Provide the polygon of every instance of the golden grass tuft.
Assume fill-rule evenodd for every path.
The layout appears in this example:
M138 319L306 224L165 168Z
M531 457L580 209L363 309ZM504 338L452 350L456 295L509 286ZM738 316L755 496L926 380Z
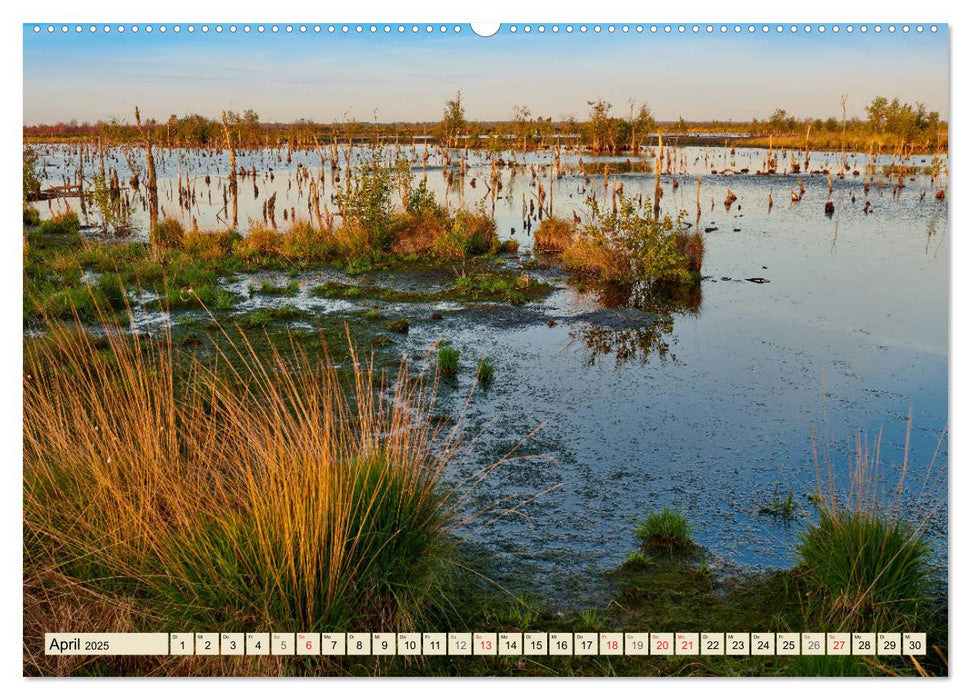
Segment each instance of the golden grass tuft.
M535 244L537 249L547 252L564 252L572 242L575 228L572 222L558 217L551 217L542 221L535 235Z
M307 219L297 219L292 221L286 233L281 236L280 243L280 252L282 256L290 260L313 261L325 260L332 256L337 250L336 243L330 231L315 228Z
M279 255L282 247L283 237L278 231L264 224L251 221L248 234L244 237L237 240L234 245L234 252L244 259L256 259Z
M182 247L185 252L194 258L210 261L218 260L228 257L232 252L232 247L235 236L233 232L227 230L213 231L190 230L185 232L182 241Z
M457 427L441 435L429 419L434 405L435 383L410 376L404 364L393 382L351 351L353 370L342 376L326 356L311 359L296 344L259 355L243 336L224 335L228 347L213 362L178 353L167 336L149 341L126 334L117 324L102 317L99 337L77 331L75 325L48 321L42 343L28 338L24 346L24 537L25 559L25 631L60 630L74 625L131 631L212 629L231 630L275 629L318 630L414 627L429 596L435 596L435 575L443 560L443 535L452 520L452 494L439 491L439 477L458 445ZM130 611L123 616L106 601L123 601Z
M598 277L604 280L615 280L622 281L626 280L626 272L629 266L627 258L622 251L615 247L611 247L589 237L584 236L572 241L562 252L560 256L562 262L566 268L578 273Z

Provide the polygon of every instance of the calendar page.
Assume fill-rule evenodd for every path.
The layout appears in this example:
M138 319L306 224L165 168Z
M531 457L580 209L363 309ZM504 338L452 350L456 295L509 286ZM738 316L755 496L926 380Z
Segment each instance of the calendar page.
M257 22L224 19L152 21L24 19L22 148L23 676L272 677L939 677L948 675L949 301L950 281L949 26L932 22L651 22L651 6L632 8L627 22L327 21L327 7L305 7L303 19Z

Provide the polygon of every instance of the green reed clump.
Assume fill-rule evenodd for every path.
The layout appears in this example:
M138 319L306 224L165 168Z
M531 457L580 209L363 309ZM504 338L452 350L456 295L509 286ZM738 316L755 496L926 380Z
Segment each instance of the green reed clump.
M443 341L440 345L438 352L437 361L438 370L441 375L446 377L453 378L457 376L459 363L460 352L447 341Z
M704 248L701 236L686 234L680 221L667 216L658 220L633 200L618 195L619 203L615 211L601 211L596 202L592 202L589 222L574 232L560 254L560 258L565 267L577 273L595 277L605 282L627 285L639 283L696 283L701 268Z
M644 549L648 551L657 551L670 554L690 552L697 547L692 538L690 525L684 516L665 507L664 511L651 513L639 522L635 531L635 535L640 541Z
M29 226L39 226L40 222L41 222L39 210L35 207L28 205L25 201L23 208L23 224Z
M897 519L873 513L821 510L818 522L801 535L798 552L808 582L817 590L824 593L829 604L829 616L835 620L860 620L875 624L892 624L915 619L926 612L932 596L931 571L928 563L929 547L919 532Z
M495 370L493 365L485 357L479 361L476 373L476 377L478 381L484 388L488 388L493 383L495 376Z

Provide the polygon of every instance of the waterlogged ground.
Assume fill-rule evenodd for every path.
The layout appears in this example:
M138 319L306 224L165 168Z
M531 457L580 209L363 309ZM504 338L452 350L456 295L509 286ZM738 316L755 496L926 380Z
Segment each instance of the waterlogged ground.
M632 529L645 512L669 506L686 512L711 568L738 569L790 566L801 521L809 517L816 475L810 425L841 476L858 430L874 441L880 431L885 482L896 485L904 455L908 413L912 414L905 506L922 519L936 505L931 525L940 564L946 564L946 442L947 410L948 202L933 197L941 182L931 180L929 155L911 158L902 191L892 191L897 179L879 171L868 194L864 192L865 154L852 154L845 179L834 179L834 215L823 214L829 195L826 174L801 175L806 191L800 203L790 203L789 190L798 188L796 176L777 175L759 175L766 153L760 149L690 148L677 150L676 175L662 175L663 212L688 211L688 221L707 231L698 309L670 314L610 306L596 291L579 288L554 269L529 272L556 287L545 301L516 307L505 304L408 303L314 297L309 290L328 281L431 292L448 284L432 275L380 272L353 279L341 272L264 273L225 280L225 286L243 295L236 313L290 305L304 312L293 325L306 329L371 310L388 319L403 317L411 321L408 335L386 332L383 320L370 322L391 344L382 350L389 359L405 353L420 365L430 346L445 338L461 351L459 378L442 386L440 413L461 413L480 357L488 357L496 369L493 386L476 392L467 410L469 449L448 477L457 481L502 456L541 425L520 451L524 458L503 464L471 492L464 512L473 517L461 533L493 558L507 578L528 572L533 590L580 603L600 589L598 571L618 565L635 546ZM531 249L532 233L523 227L523 199L536 193L530 163L547 186L552 152L516 156L523 167L499 169L503 187L496 202L486 190L492 168L473 152L464 180L456 171L449 189L436 154L422 167L420 145L414 170L445 201L494 210L500 238L513 237ZM584 215L589 194L610 207L615 178L627 197L650 197L655 182L648 163L584 156L586 177L575 154L562 154L565 175L552 181L555 213ZM277 224L289 206L306 217L307 185L298 186L293 170L299 163L320 174L317 152L294 152L289 169L283 151L239 153L240 166L257 168L255 196L252 177L240 183L240 221L261 218L262 202L275 191ZM173 216L179 211L170 193L179 170L196 182L196 205L183 217L203 227L222 226L225 155L170 152L160 166L162 206ZM52 146L43 157L47 184L58 184L76 170L76 157ZM793 491L799 512L791 525L759 513L759 508ZM264 281L283 286L294 280L299 287L294 296L248 295ZM813 153L811 171L834 166L838 155ZM109 164L128 179L124 157L111 151ZM602 166L607 159L619 170L604 188ZM66 205L59 200L39 203L44 217ZM341 186L326 168L325 199ZM134 197L136 235L143 235L141 203ZM174 320L158 315L141 319L148 327ZM729 187L739 199L727 210L723 203ZM516 268L523 262L507 255L497 264ZM701 216L696 215L697 177L701 180ZM730 168L749 174L710 174Z

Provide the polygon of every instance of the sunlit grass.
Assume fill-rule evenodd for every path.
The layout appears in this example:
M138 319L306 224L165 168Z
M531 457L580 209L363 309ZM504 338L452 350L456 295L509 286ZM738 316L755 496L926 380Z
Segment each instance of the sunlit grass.
M259 355L242 336L225 335L230 349L212 361L179 355L168 337L150 340L128 334L105 316L97 338L70 323L47 321L42 339L24 342L24 516L25 562L45 562L24 575L30 580L44 569L84 582L100 594L138 600L137 619L154 620L153 628L334 630L369 624L376 629L415 626L445 555L444 535L453 519L452 493L439 489L439 478L459 442L455 431L440 435L428 418L434 402L434 383L410 377L404 365L392 382L351 351L353 368L343 377L326 356L311 358L294 345ZM48 620L47 628L60 628L60 621Z

